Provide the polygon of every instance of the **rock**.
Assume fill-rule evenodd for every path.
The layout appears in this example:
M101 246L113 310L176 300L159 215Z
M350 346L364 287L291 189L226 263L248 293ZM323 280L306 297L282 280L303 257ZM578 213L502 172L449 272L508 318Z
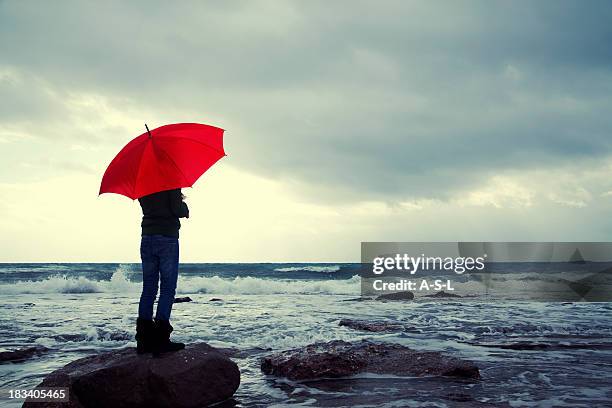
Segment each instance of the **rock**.
M219 302L224 300L220 298L219 298L212 298L208 301L213 302Z
M190 302L193 300L188 296L184 297L179 297L174 299L174 303L181 303L186 302Z
M424 295L424 297L437 298L461 298L462 296L456 294L450 293L443 291L441 291L434 294L426 295Z
M518 341L520 342L500 343L488 343L466 342L468 344L483 347L504 349L513 350L548 350L552 351L561 350L584 349L593 350L612 350L612 343L588 342L567 343L562 341L552 342L540 342Z
M89 338L90 337L86 334L80 333L76 334L67 333L63 334L55 335L53 337L56 341L61 342L76 342L85 340Z
M0 362L17 362L22 361L42 354L50 350L46 347L42 346L36 346L32 347L24 348L16 350L4 352L0 352Z
M373 299L369 297L360 297L358 298L354 298L344 299L341 301L346 302L360 302L365 301Z
M207 406L230 398L238 388L240 381L240 373L237 365L221 352L205 343L189 344L184 350L163 354L155 359L151 354L137 355L135 348L128 348L86 357L72 362L48 375L38 387L69 387L70 403L46 403L25 401L24 407L37 408L49 407L76 408L99 407L158 407L163 406L183 408Z
M339 321L339 326L343 326L358 330L373 332L398 331L403 331L405 328L403 324L386 321L370 321L347 319L343 319Z
M414 299L414 295L413 293L408 291L403 291L405 292L397 292L379 295L376 299L377 300L390 300L394 301L399 300L412 300Z
M444 376L473 379L480 379L478 367L471 362L453 357L446 356L438 352L430 352L416 351L398 344L384 343L377 343L366 341L352 343L338 340L325 343L315 343L305 347L272 354L262 359L261 368L264 373L296 380L345 377L364 372L379 374L388 374L402 376Z

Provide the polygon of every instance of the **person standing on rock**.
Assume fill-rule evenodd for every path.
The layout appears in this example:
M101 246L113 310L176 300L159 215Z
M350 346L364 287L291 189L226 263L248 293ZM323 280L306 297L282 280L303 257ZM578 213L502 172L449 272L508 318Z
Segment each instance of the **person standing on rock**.
M113 159L105 170L100 186L99 194L110 193L123 195L133 200L138 199L143 212L142 223L141 253L143 277L143 287L140 299L136 331L137 353L176 351L184 348L185 344L170 342L170 334L173 329L169 322L175 295L178 275L180 218L189 218L189 212L180 188L192 187L197 180L218 161L226 156L223 145L224 129L200 123L175 123L164 125L152 130L145 124L146 131L128 142ZM155 319L153 321L153 306L159 287L160 294Z
M136 331L137 349L138 354L151 352L155 354L180 350L184 348L185 344L170 341L170 335L174 328L170 324L170 317L177 285L179 260L179 235L180 223L179 218L189 218L189 210L180 189L175 189L158 192L139 198L143 214L141 226L142 232L140 251L141 255L143 276L143 285L139 305ZM156 311L155 320L153 320L153 308L159 285L160 293Z

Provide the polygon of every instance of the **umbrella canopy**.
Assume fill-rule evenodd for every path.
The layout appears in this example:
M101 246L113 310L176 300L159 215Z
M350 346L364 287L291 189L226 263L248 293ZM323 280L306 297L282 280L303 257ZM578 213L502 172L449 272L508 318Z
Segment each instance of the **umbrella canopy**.
M167 190L192 186L202 174L220 159L225 156L223 145L223 129L207 125L194 123L179 123L166 125L146 132L129 142L117 155L109 165L104 174L99 193L116 193L135 199L157 192Z

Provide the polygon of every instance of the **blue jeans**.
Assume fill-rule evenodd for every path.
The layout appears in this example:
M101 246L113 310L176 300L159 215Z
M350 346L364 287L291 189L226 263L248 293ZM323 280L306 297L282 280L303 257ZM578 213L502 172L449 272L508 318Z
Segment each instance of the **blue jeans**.
M169 320L174 300L176 289L178 276L179 254L179 245L178 238L161 235L143 235L141 239L141 245L140 249L142 262L143 280L143 286L139 304L139 318L151 320L153 315L153 307L158 289L158 283L160 283L160 294L157 307L156 319L165 320Z

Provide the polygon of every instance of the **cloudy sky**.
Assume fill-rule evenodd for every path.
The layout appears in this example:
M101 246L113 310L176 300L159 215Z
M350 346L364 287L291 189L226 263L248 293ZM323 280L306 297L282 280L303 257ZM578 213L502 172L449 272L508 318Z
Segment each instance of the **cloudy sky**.
M164 2L0 1L0 261L139 261L139 203L114 195L97 196L100 180L108 163L123 145L149 127L176 122L201 122L224 128L227 156L186 192L192 216L181 228L182 261L359 261L360 241L520 240L589 241L612 240L612 3L605 1L292 1Z

